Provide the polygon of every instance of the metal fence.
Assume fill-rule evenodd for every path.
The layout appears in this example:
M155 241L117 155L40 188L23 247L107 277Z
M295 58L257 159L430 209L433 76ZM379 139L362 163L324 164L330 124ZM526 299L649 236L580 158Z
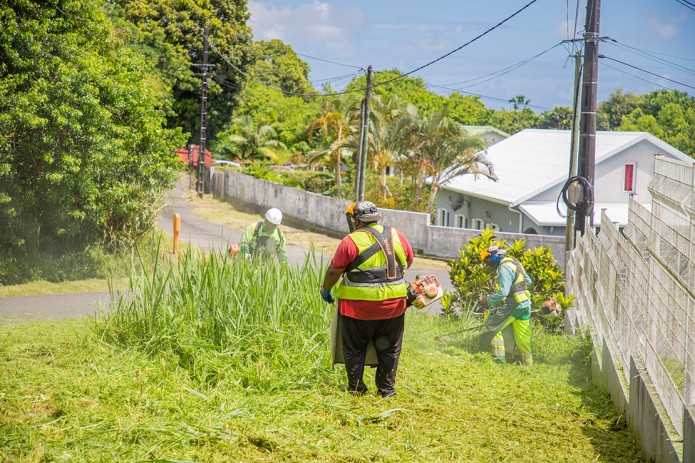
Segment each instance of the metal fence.
M603 214L599 234L587 233L578 241L567 267L569 291L576 296L576 306L581 313L581 318L590 326L595 348L599 351L604 344L610 346L617 361L616 365L624 385L629 385L630 358L639 359L645 366L659 400L670 418L672 427L683 438L684 406L695 404L695 167L657 156L653 180L649 187L652 197L651 210L631 199L628 224L623 233Z

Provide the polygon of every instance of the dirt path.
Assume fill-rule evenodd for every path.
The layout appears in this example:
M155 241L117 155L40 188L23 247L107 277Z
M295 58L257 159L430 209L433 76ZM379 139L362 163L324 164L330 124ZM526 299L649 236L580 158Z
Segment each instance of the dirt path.
M210 210L199 209L197 214L187 189L189 182L185 179L180 182L170 196L167 206L162 210L158 224L166 233L172 234L173 213L178 213L181 217L180 242L207 249L225 250L229 244L238 242L242 234L240 230L244 223L249 223L260 218L245 214L238 214L230 207L224 206ZM34 296L21 296L0 298L0 322L9 319L33 319L70 318L81 317L97 313L109 305L109 296L107 292L83 292L76 293ZM310 232L283 226L288 238L288 259L291 264L303 263L308 247L307 234L314 236L310 239L312 244L317 244L316 249L323 250L324 261L328 261L339 240L327 238L321 241L319 236ZM442 263L417 258L408 273L408 280L413 280L418 273L433 273L447 290L451 288L448 272ZM441 305L434 303L430 310L435 313L441 311ZM212 218L209 221L202 217L201 214Z

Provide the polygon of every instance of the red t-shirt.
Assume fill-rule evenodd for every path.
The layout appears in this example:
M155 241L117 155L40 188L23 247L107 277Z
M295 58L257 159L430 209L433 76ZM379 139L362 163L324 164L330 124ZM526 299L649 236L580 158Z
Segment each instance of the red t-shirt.
M403 314L406 309L406 298L396 298L382 301L349 300L341 299L338 300L338 306L341 314L348 317L361 320L379 320L395 318ZM344 269L354 260L358 257L359 253L358 248L348 235L341 242L337 249L331 262L332 266L337 269ZM413 261L414 255L411 246L403 234L399 231L397 231L401 243L405 252L407 261Z

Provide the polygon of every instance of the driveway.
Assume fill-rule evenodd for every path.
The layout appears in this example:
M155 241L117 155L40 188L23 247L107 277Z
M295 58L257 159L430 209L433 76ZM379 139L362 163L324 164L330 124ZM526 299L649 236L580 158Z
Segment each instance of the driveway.
M96 314L109 305L109 294L105 292L78 293L51 295L7 297L0 299L0 322L4 319L36 319L75 318ZM173 213L178 213L181 218L180 241L208 250L226 250L229 243L236 243L241 239L241 232L219 224L207 221L196 215L187 200L188 179L184 178L170 195L158 221L158 226L168 233L173 234ZM408 272L408 280L412 281L418 273L434 274L446 290L452 289L447 270L425 268L417 265L418 259L416 258L413 266ZM288 261L293 264L303 263L307 249L295 246L288 246ZM430 308L430 312L437 313L441 311L441 304L435 303ZM328 261L331 256L324 256L324 261Z

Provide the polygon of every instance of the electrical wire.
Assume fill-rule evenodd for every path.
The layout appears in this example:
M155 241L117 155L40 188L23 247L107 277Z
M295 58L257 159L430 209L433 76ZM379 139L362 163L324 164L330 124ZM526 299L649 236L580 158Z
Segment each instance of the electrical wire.
M449 87L462 84L477 81L475 80L486 79L464 87L462 88L469 88L489 81L502 76L525 65L546 53L563 44L566 41L562 41L543 51L529 58L500 70L475 78L443 85Z
M613 66L611 66L603 62L602 66L612 69L637 79L656 86L669 90L676 90L674 89L651 81L640 77L625 71Z
M482 33L462 45L439 57L429 62L390 80L385 81L378 84L373 84L372 87L381 86L402 79L439 61L459 51L465 47L473 43L499 27L511 19L516 16L536 2L538 0L532 0L524 6Z
M688 68L674 62L660 58L649 53L627 45L617 41L616 39L611 38L607 38L606 43L646 58L674 68L682 71L690 73L695 74L695 70Z
M695 87L657 74L643 69L616 59L605 56L606 55L599 54L598 57L604 59L606 59L617 62L624 65L638 70L657 77L677 84L686 87L690 88L695 90Z
M593 188L590 182L585 178L581 176L572 176L567 180L563 186L556 202L556 208L559 215L565 219L569 216L563 214L559 207L559 200L562 199L567 209L574 212L574 211L586 209L589 205L593 204ZM580 200L576 201L569 197L569 190L572 185L580 188L581 194Z
M372 84L371 88L385 85L404 78L437 62L447 57L480 39L516 16L529 7L538 0L531 0L530 2L493 26L467 42L453 50L427 63L389 80L382 82ZM289 95L308 97L318 97L333 96L351 93L362 92L366 90L366 87L347 91L333 93L329 95L319 94L305 94L293 92L288 92L280 88L269 86L255 79L247 73L240 69L235 65L215 47L213 43L208 38L208 43L214 52L222 58L228 65L241 74L260 85L280 92Z
M313 84L322 82L325 83L332 83L354 77L359 75L361 73L359 72L355 72L357 73L352 73L339 76L321 79L311 80L310 82Z
M572 38L576 38L577 34L577 30L579 13L580 4L580 0L576 0L575 16L574 23L574 29ZM576 42L571 42L572 44L572 49L570 53L571 55L575 55L577 45Z
M296 55L315 60L337 65L354 68L363 71L367 71L363 67L347 64L337 62L333 61L304 54L298 53L295 52Z
M438 88L451 92L455 92L468 95L475 96L482 98L504 103L509 103L511 99L506 99L479 94L465 91L440 85L433 84L429 84L425 82L425 86L429 88L431 87ZM535 105L528 104L527 107L547 111L552 110L546 107Z
M363 91L365 89L359 89L341 92L326 94L322 94L318 92L314 94L308 94L296 92L290 92L277 87L270 86L254 78L249 74L230 62L228 58L219 51L208 38L208 43L211 49L227 63L231 67L239 73L246 77L251 81L269 89L277 91L286 95L315 98L328 97L332 97L348 93Z
M695 11L695 4L692 3L687 1L688 0L674 0L678 3L693 11Z

